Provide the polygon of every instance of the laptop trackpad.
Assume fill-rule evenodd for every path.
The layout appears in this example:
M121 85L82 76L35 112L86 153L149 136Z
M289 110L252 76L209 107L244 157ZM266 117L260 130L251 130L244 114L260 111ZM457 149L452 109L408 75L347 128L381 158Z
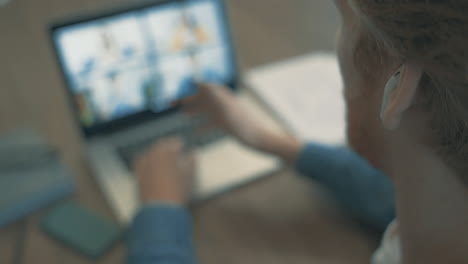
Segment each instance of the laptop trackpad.
M196 199L205 199L258 179L278 169L280 164L277 158L252 150L238 143L232 139L226 139L205 147L197 151L196 159L198 163L195 195Z

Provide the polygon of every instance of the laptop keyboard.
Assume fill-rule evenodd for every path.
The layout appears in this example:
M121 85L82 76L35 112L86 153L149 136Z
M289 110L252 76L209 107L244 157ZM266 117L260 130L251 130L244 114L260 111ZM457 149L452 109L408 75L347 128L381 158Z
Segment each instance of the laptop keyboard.
M202 119L190 119L192 120L176 121L168 127L167 126L159 131L155 131L150 137L144 138L122 146L117 147L117 152L129 170L132 170L135 159L142 153L150 147L157 141L165 138L177 136L183 139L187 148L190 149L202 147L214 142L225 136L225 134L218 130L212 130L200 132L196 131L200 129L204 122Z

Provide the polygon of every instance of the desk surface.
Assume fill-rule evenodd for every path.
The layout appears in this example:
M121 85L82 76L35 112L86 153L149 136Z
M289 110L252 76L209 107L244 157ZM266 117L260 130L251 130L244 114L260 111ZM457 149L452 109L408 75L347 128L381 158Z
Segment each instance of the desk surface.
M210 264L265 263L339 263L356 264L366 263L376 243L337 209L332 200L321 187L307 180L302 179L289 170L284 170L270 177L210 201L198 205L193 208L194 232L200 263ZM38 227L38 221L45 211L41 211L0 232L0 263L46 263L50 264L69 263L123 263L126 252L125 246L122 242L98 261L91 261L77 254L45 235ZM86 191L86 195L91 197L92 204L87 204L106 214L110 213L91 178L85 175L82 180L91 187Z
M209 264L262 263L366 263L375 243L335 209L334 205L317 185L305 183L287 169L267 179L200 205L193 209L195 238L201 263ZM0 10L0 33L2 40L0 71L0 131L22 124L32 125L44 133L51 142L62 150L64 159L74 172L79 187L77 197L84 205L108 217L112 215L87 167L80 154L80 141L67 106L61 80L54 61L45 29L51 20L73 14L76 10L83 11L146 0L15 0ZM227 0L233 26L242 69L316 50L333 50L333 41L339 20L330 0L326 0ZM45 235L38 229L38 221L46 211L42 210L22 221L0 231L0 264L16 263L81 264L93 262L76 254ZM96 263L124 263L125 246L121 243Z

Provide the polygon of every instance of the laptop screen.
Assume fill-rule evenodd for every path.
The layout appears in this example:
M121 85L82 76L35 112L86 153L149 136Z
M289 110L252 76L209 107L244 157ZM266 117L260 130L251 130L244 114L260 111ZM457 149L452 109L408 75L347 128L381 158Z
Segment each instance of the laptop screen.
M194 80L218 83L228 85L234 82L236 77L235 66L228 28L221 0L193 0L191 1L170 1L101 17L54 27L52 33L54 44L80 124L86 131L145 112L164 112L171 108L173 102L195 92Z

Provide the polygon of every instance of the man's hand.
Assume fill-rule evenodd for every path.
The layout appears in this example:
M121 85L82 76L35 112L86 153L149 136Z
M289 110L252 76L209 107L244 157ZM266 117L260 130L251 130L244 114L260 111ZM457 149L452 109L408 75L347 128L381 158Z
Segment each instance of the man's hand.
M136 172L138 178L141 201L145 203L152 202L166 202L180 205L184 205L189 201L192 191L195 168L194 155L183 153L183 144L181 140L176 138L172 138L156 144L138 159L135 164Z

